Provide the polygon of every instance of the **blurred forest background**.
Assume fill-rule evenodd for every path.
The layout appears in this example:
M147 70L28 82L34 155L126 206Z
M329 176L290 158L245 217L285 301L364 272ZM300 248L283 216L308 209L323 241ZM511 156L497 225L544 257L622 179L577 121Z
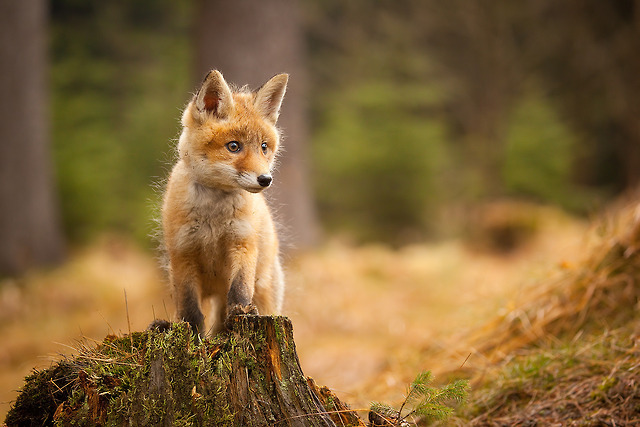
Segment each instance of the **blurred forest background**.
M263 2L246 0L232 3L209 0L113 1L35 0L27 2L3 1L3 55L14 60L3 60L3 113L3 150L2 235L17 237L2 239L3 273L14 273L47 258L45 246L50 246L50 260L59 259L64 243L85 243L106 230L132 235L147 247L160 186L172 162L180 110L207 70L216 67L231 81L255 87L277 72L290 71L292 85L282 114L286 148L274 197L290 246L305 248L318 242L319 231L344 233L357 241L379 241L396 245L466 233L474 207L495 199L515 198L556 205L580 215L637 184L640 177L640 8L636 0L598 1L350 1L320 0ZM24 202L30 191L47 202ZM22 24L27 37L16 37ZM25 129L42 129L32 137ZM43 149L32 149L28 137ZM22 260L6 260L19 252ZM24 160L31 152L35 163Z
M285 313L295 322L297 345L306 374L351 395L345 400L365 405L372 399L398 398L398 391L419 372L442 364L438 336L453 336L471 325L479 325L521 295L521 284L542 277L531 265L560 263L560 271L578 272L572 259L584 253L585 217L639 186L640 169L640 0L562 0L393 0L234 0L0 0L0 313L0 413L6 410L26 374L47 355L80 336L101 340L105 333L143 329L154 316L169 317L172 304L165 295L154 253L154 232L163 183L173 162L181 111L209 68L221 69L228 81L256 88L277 72L292 74L279 123L283 130L285 149L269 196L282 230L288 273ZM470 352L463 341L452 363L459 367Z

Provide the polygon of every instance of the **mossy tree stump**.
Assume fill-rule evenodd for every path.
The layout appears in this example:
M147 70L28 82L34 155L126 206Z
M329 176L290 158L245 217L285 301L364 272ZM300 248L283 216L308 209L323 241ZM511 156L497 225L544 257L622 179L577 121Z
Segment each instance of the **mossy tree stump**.
M285 317L255 316L237 316L230 321L230 330L202 343L193 335L186 323L175 324L166 332L148 331L120 337L109 336L96 348L83 348L75 358L63 361L44 371L36 372L30 376L5 421L8 426L39 425L74 425L206 426L365 426L361 419L325 387L320 388L302 373L295 347L291 322Z
M328 411L337 408L325 408L327 401L323 402L314 383L303 375L295 348L291 323L286 317L237 316L231 319L231 332L237 341L231 360L231 368L228 393L230 407L235 414L236 425L272 425L276 423L284 425L329 426L336 426Z

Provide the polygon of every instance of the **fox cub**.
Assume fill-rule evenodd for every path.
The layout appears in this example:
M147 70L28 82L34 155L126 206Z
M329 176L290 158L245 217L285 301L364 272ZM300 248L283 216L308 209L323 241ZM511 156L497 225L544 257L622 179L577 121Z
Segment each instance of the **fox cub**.
M217 330L232 316L247 314L279 314L283 300L284 284L275 227L262 192L271 185L274 160L279 147L279 134L276 124L288 81L288 74L277 74L255 92L230 87L218 70L212 70L184 111L182 118L183 129L178 144L179 159L171 172L164 197L162 213L163 238L169 261L169 276L179 318L188 322L196 334L205 335L202 300L209 298L218 299Z

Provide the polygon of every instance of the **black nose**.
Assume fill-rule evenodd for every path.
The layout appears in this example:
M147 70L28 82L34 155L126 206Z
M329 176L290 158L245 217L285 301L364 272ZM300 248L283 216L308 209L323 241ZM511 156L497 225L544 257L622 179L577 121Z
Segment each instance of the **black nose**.
M272 176L268 175L261 175L257 177L257 181L259 185L263 187L267 187L271 184L272 180Z

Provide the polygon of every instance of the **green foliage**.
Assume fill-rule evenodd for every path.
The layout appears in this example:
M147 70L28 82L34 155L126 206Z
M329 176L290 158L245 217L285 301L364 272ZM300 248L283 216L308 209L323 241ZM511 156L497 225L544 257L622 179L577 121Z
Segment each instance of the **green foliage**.
M440 387L432 387L433 377L430 371L419 373L410 386L409 391L401 407L397 410L383 403L376 402L372 403L370 410L375 413L381 415L385 421L394 426L404 425L407 419L418 419L425 423L436 420L446 420L453 412L452 403L461 403L467 398L469 386L467 380L458 380Z
M560 119L550 101L536 93L524 96L516 106L508 123L506 138L505 157L503 169L503 179L508 193L520 196L529 196L541 201L548 202L570 209L576 209L585 202L581 200L578 189L572 183L575 153L578 149L578 139Z
M385 239L396 242L417 239L432 231L429 215L442 200L442 188L438 178L444 172L449 162L444 126L436 117L426 118L422 115L440 95L436 88L378 82L370 82L355 86L342 93L326 93L322 122L314 139L313 152L317 170L321 173L321 179L314 180L318 196L322 216L328 223L338 229L351 231L355 236L366 239Z
M633 103L635 88L620 91L618 63L630 65L623 72L635 72L634 37L595 38L599 19L630 16L605 3L592 5L594 22L577 15L575 6L549 3L537 8L515 7L507 2L495 2L478 9L474 3L426 1L378 2L325 0L305 3L307 14L304 24L309 44L310 103L313 114L312 178L322 219L330 230L346 231L359 239L404 243L442 234L441 213L488 196L522 196L583 212L604 190L633 177L635 110L619 106ZM152 184L165 176L171 154L170 141L178 135L178 114L190 90L192 0L89 1L59 0L52 2L51 68L54 152L66 231L73 239L83 239L109 227L145 237L151 225L149 204L158 203ZM544 19L546 38L537 37L541 17L547 13L557 21ZM618 18L608 31L624 31L628 23ZM584 43L569 42L582 34L588 37ZM598 61L589 60L590 51L599 52ZM532 80L539 84L535 91L526 90ZM615 62L601 52L608 47Z
M52 18L51 72L53 121L52 133L59 188L66 232L72 239L83 240L106 228L130 232L140 238L150 233L149 203L157 198L151 184L166 174L162 159L169 157L171 140L178 134L179 107L184 104L189 88L190 51L188 47L189 1L170 1L110 2L61 0L53 3Z
M623 73L637 69L636 38L623 37L630 24L623 6L592 2L587 9L554 1L538 7L521 7L505 1L491 2L480 7L473 2L456 1L344 2L325 0L308 4L313 98L315 104L314 175L322 217L332 229L347 230L361 238L394 242L432 235L443 223L440 213L462 211L458 207L503 197L527 198L584 213L611 191L611 184L636 176L637 136L628 136L638 116L632 108L613 108L612 100L631 106L638 90L616 83ZM602 71L611 72L610 78L592 79ZM462 224L446 224L454 232L464 229ZM613 35L603 40L601 24ZM541 21L548 37L539 37ZM619 63L628 67L620 72Z

